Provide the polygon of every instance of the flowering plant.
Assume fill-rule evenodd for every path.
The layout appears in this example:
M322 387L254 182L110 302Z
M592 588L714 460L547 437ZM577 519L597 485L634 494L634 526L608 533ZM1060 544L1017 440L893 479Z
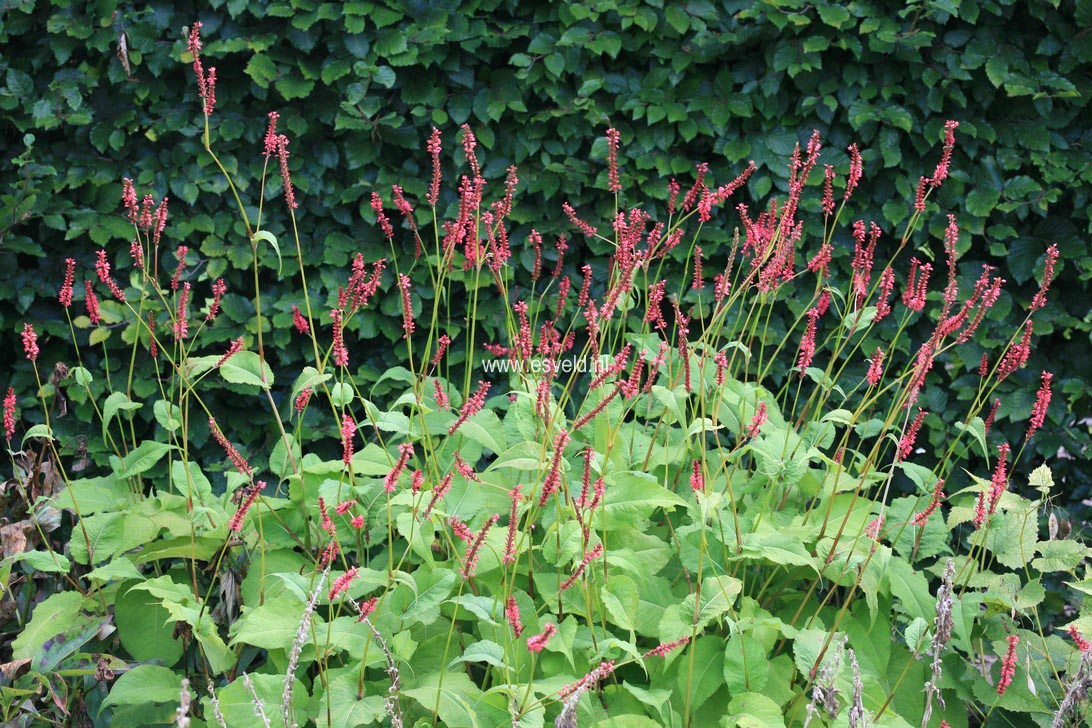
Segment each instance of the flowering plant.
M78 367L57 366L38 394L44 423L27 431L14 463L37 542L5 563L25 576L26 625L13 643L15 686L4 712L69 710L72 695L121 724L189 723L192 713L211 725L601 725L795 725L836 721L963 726L995 716L1053 716L1056 726L1079 714L1090 677L1084 616L1063 625L1046 620L1044 579L1074 571L1089 553L1083 544L1038 526L1051 515L1049 469L1037 469L1032 491L1007 476L1026 444L991 441L995 385L1027 363L1034 315L1048 296L1056 247L1027 316L981 357L977 393L962 411L928 412L923 396L931 371L971 338L1004 285L987 265L963 283L954 215L935 254L920 228L933 191L945 181L958 124L948 124L938 165L920 179L909 222L896 237L863 220L844 225L862 175L860 151L851 145L847 170L824 163L818 133L789 159L790 194L759 211L730 205L754 167L716 187L701 164L688 188L672 179L663 220L633 199L617 167L623 136L607 130L607 185L617 212L603 223L564 203L575 232L551 245L511 220L520 180L513 167L499 186L485 179L472 129L462 126L457 198L444 210L441 132L427 140L433 170L427 197L415 207L398 186L370 201L390 253L357 253L334 301L312 300L286 135L271 112L264 145L267 172L278 171L299 268L299 300L281 303L314 359L289 385L265 344L261 290L251 291L255 325L213 351L201 345L230 295L221 280L203 281L185 246L161 256L169 205L123 182L122 205L135 230L125 280L103 250L83 287L86 316L70 317ZM354 375L354 318L385 292L401 306L406 362L373 382ZM282 245L262 224L273 180L263 174L256 212L214 150L216 69L203 69L198 23L188 41L202 102L205 149L225 176L257 272L259 247ZM87 398L96 375L117 387L95 410L102 439L114 454L97 475L81 478L66 456L58 402ZM82 362L107 323L123 326L133 354L156 362L157 396L138 402L123 363L94 372ZM236 446L203 392L229 386L272 433L262 468ZM506 301L503 340L483 341L475 319L475 292L489 285ZM702 229L738 219L730 248L702 250ZM579 259L580 278L569 277L582 238L611 244L609 261ZM926 417L951 421L948 441L918 442ZM1052 379L1044 372L1027 439L1041 426ZM67 314L74 305L76 260L70 260L58 299ZM37 374L42 364L32 321L22 332L25 355ZM3 403L9 444L18 430L17 396L11 389ZM908 323L926 315L936 324L926 341L907 340ZM150 403L155 436L138 437L133 415ZM836 281L828 264L842 254L852 255L851 280ZM424 267L432 290L416 290L406 271ZM401 388L382 401L374 391L383 380ZM566 372L561 360L574 356L589 364ZM68 588L49 595L50 574Z

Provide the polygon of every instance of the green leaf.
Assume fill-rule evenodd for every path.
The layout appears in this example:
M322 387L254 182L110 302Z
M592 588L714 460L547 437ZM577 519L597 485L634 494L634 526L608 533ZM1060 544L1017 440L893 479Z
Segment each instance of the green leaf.
M107 512L83 518L74 529L69 547L73 558L80 564L98 564L119 554L152 541L159 532L159 528L151 519L140 515L111 512Z
M35 606L30 620L18 634L12 643L12 660L32 659L49 639L68 628L77 618L85 604L85 599L78 591L66 591L52 595Z
M842 28L850 19L850 13L841 4L832 4L828 5L822 5L817 8L819 16L824 23L836 28Z
M174 638L174 622L169 611L160 603L161 599L146 591L133 589L134 581L119 587L114 611L119 637L123 646L135 660L147 660L158 659L168 666L174 665L183 653L183 641Z
M330 706L329 721L325 709L319 710L318 721L319 728L355 728L359 726L379 724L387 715L384 699L382 695L370 695L360 698L357 678L351 674L343 674L329 680L329 687L319 700L321 706Z
M267 650L290 649L296 636L305 606L282 598L276 598L254 608L244 608L242 616L232 625L232 638L229 646L233 647L240 643L247 644Z
M675 664L679 666L677 685L684 704L688 706L691 713L697 710L719 689L723 687L724 640L716 636L701 636L691 646L692 655L690 660L678 660ZM692 673L688 667L692 664Z
M935 616L935 599L930 593L927 582L923 573L914 570L908 561L893 558L889 561L887 571L888 583L892 594L897 600L896 604L912 619L919 618L930 620Z
M1040 556L1032 560L1031 565L1036 569L1043 572L1060 571L1072 572L1089 554L1089 548L1075 541L1067 540L1056 540L1038 543L1037 550Z
M766 651L753 633L741 631L733 635L728 641L725 652L724 671L725 685L733 695L751 691L761 691L765 686L769 677L769 662Z
M452 660L451 664L470 662L482 662L500 668L505 667L504 648L492 641L483 640L471 644L466 647L462 655Z
M597 525L609 530L627 528L638 518L645 517L658 508L669 510L688 505L680 497L660 485L648 474L630 471L607 473L603 510L605 516L601 521L597 520Z
M156 421L166 430L173 433L181 427L182 423L181 419L182 415L178 406L161 399L155 401L153 405L153 411Z
M11 558L13 562L22 562L35 571L50 573L66 573L71 570L71 562L63 554L32 550L14 554Z
M695 629L700 632L712 621L720 617L731 609L737 596L742 589L742 582L730 576L724 575L704 579L701 584L700 603L695 611L696 594L691 594L684 599L680 608L680 614L688 623L692 620Z
M102 477L74 480L54 498L54 505L58 508L77 511L84 516L99 512L124 509L133 499L132 493L124 482L112 474Z
M259 230L252 235L256 245L258 241L264 241L269 243L273 248L277 256L278 262L278 277L282 272L282 258L279 244L276 237L268 231L264 230ZM277 88L284 93L279 83Z
M169 668L156 665L137 665L118 677L111 688L109 694L102 703L103 708L113 705L142 705L148 703L175 703L180 699L182 675L176 674Z
M235 355L219 368L220 373L224 380L232 383L255 386L266 389L272 388L274 381L273 371L268 364L263 362L256 352L242 351Z
M442 725L452 728L479 728L479 723L474 706L481 692L464 672L439 672L430 674L412 683L410 689L403 689L403 695L417 702L430 714L438 708L437 713Z
M340 382L330 387L330 393L331 403L336 407L343 408L351 404L355 396L353 389L348 383Z
M25 447L27 441L37 438L52 440L53 436L51 428L44 424L39 424L33 426L26 431L22 440L22 446Z
M134 411L138 409L142 406L140 403L132 402L124 392L113 392L107 398L103 405L103 422L102 426L103 438L107 440L107 431L110 423L119 411Z
M120 460L112 457L112 464L116 478L123 479L132 477L142 474L153 467L169 452L175 449L175 446L151 440L143 442L135 449Z
M239 677L218 692L218 698L225 722L228 726L244 728L259 728L262 724L256 713L253 695ZM283 711L284 676L254 673L250 673L249 677L254 687L254 691L262 702L265 715L272 721L280 721ZM296 721L301 725L306 725L312 712L312 701L305 685L296 677L292 693L292 707L294 708ZM281 721L275 725L284 725Z
M984 187L977 187L968 194L964 201L964 206L967 211L977 217L985 217L993 210L1000 198L1000 191L996 189Z
M247 64L245 68L246 72L260 88L267 88L270 83L276 79L279 75L275 64L267 55L260 53L256 53Z

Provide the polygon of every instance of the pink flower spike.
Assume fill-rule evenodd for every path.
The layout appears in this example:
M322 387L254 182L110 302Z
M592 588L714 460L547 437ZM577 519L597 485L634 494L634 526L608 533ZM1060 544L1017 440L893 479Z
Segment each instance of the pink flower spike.
M13 387L9 387L3 401L3 421L4 433L7 441L9 444L15 432L16 424L15 416L16 412L16 396Z
M506 607L505 612L506 618L513 631L515 637L519 638L523 631L523 626L521 622L521 617L519 608L514 597L509 596L506 602Z
M918 432L924 418L928 413L919 407L918 414L904 433L900 440L896 457L896 461L903 461L912 453Z
M388 240L392 240L394 233L393 228L383 209L383 203L378 193L373 191L370 197L370 204L377 217L377 223L379 224L384 235Z
M247 496L235 513L229 523L229 531L237 533L241 532L243 522L247 513L267 484L263 481L258 481L254 486L250 488Z
M1046 295L1048 292L1054 276L1054 271L1056 262L1059 256L1059 249L1056 244L1052 244L1046 251L1046 257L1044 265L1043 279L1039 290L1035 295L1030 306L1030 311L1036 311L1046 305Z
M479 381L477 390L464 403L457 420L449 429L449 435L454 434L457 429L468 419L482 409L491 384L484 381Z
M753 439L759 434L762 427L766 422L768 418L767 405L765 401L759 401L755 414L752 419L748 430L747 437Z
M304 334L310 333L310 326L306 318L302 314L298 306L292 305L293 325L298 332Z
M1053 374L1049 372L1043 372L1041 375L1041 385L1037 393L1036 401L1033 407L1032 414L1028 429L1026 435L1026 439L1030 439L1044 424L1048 408L1052 397L1051 386Z
M101 317L98 299L94 292L91 281L85 279L85 304L90 321L92 325L97 325L101 322Z
M689 637L684 637L674 641L660 644L656 647L643 654L643 658L654 657L663 657L669 653L684 646L689 643Z
M610 192L617 194L622 190L618 168L617 156L620 140L620 134L615 128L609 128L606 133L608 144L608 173L609 183L608 188Z
M278 154L278 138L276 130L279 114L272 110L268 115L268 124L266 133L264 139L264 155L267 159L272 156Z
M306 408L313 393L313 388L304 388L296 398L294 404L295 411L298 413L302 413Z
M1017 660L1016 649L1020 639L1017 635L1009 635L1006 639L1008 643L1008 648L1005 656L1002 661L1001 677L998 683L996 691L999 696L1003 696L1011 683L1016 671L1016 664Z
M21 335L25 357L32 362L35 362L39 355L39 348L37 342L37 335L31 323L24 323L23 329Z
M240 337L232 342L225 354L218 360L215 366L218 368L222 367L230 358L243 349L244 343L243 337Z
M63 283L58 296L61 305L68 309L71 305L72 301L74 277L75 260L71 258L67 258L65 262L66 268Z
M354 450L353 443L353 439L356 432L356 424L351 415L346 413L343 417L340 430L341 434L343 450L343 463L347 466L351 466L351 462Z
M359 568L354 566L345 573L337 578L332 585L328 595L329 600L333 600L339 595L345 592L357 575Z
M209 311L206 317L206 321L214 321L220 311L221 301L226 292L226 285L221 277L212 284L213 300L209 307Z
M188 301L190 293L190 282L185 282L179 294L175 321L173 327L174 336L176 340L185 340L188 336L189 331L188 324Z
M338 515L345 515L349 513L355 505L355 501L350 500L346 500L338 504L335 508L335 513Z
M1074 641L1076 645L1081 652L1087 652L1092 646L1089 641L1083 638L1075 624L1070 624L1067 630L1069 635Z
M253 470L246 460L220 430L216 421L213 417L209 417L208 423L210 431L214 438L221 446L238 471L245 477L249 479L253 476Z
M693 492L704 492L704 479L702 471L701 460L695 459L692 463L692 470L690 478L690 486Z
M551 638L556 635L558 630L556 626L552 623L547 622L544 626L544 631L541 633L528 638L527 643L528 650L536 653L540 652L544 649Z
M413 317L412 304L410 296L412 288L412 281L406 274L399 274L399 286L402 298L404 339L407 338L414 333L416 327Z
M432 167L433 173L429 191L425 197L430 206L436 207L438 201L440 184L442 177L442 172L440 160L441 146L441 132L435 127L433 127L431 136L427 144L427 150L432 160Z
M866 377L870 386L875 386L881 381L883 373L883 365L885 354L882 349L877 348L870 360L870 363Z

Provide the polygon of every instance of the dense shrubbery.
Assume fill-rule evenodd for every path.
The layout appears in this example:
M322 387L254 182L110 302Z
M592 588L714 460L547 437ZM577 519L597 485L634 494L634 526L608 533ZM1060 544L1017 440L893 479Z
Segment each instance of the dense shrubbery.
M23 519L1 529L11 654L0 684L0 714L12 726L41 721L111 725L356 726L678 726L1070 724L1081 721L1092 676L1092 615L1064 610L1090 588L1076 572L1090 553L1058 520L1050 467L1017 475L1046 422L1053 382L1030 367L1034 320L1051 311L1057 246L1025 307L1004 307L1003 280L989 267L961 260L963 232L952 214L939 236L923 227L944 196L958 123L946 124L938 163L909 162L922 182L886 256L881 227L851 215L853 200L868 187L855 144L844 173L822 163L819 133L791 152L787 195L739 212L743 228L717 253L716 210L736 202L754 169L724 181L702 168L694 185L670 185L662 216L620 166L622 135L610 128L605 140L607 216L558 204L578 232L566 239L515 238L526 211L514 166L501 184L487 183L469 125L461 131L456 204L441 212L443 136L434 131L420 195L369 196L385 252L338 267L307 259L284 119L271 113L262 147L218 134L215 74L201 62L196 27L188 41L204 113L202 157L225 176L216 219L235 206L232 247L249 255L253 283L226 290L198 274L208 264L167 243L176 214L127 178L120 199L131 242L120 256L97 251L93 267L65 259L54 304L75 348L41 350L36 319L21 324L22 369L35 388L3 398L4 433L12 449L8 508ZM360 374L346 331L375 308L389 308L402 344L382 378ZM1023 374L1041 382L1019 437L998 430L993 402L1002 382ZM932 411L927 380L972 355L981 361L965 405ZM235 446L238 420L271 434L258 462ZM583 258L580 277L569 277L564 260L577 245L611 250L606 263ZM835 267L835 239L847 227L853 243L848 276ZM260 276L266 251L287 273L267 292ZM116 356L92 357L111 330L125 345ZM284 325L268 331L259 323L268 309L287 311ZM316 276L337 292L331 301L308 286ZM929 443L922 427L931 418L946 438ZM93 412L91 428L66 415L71 408ZM398 242L393 216L407 222L409 245ZM99 440L100 460L74 442ZM1047 589L1060 577L1073 579L1065 592Z
M200 14L215 39L205 51L220 75L216 138L252 149L263 133L262 109L277 109L293 142L307 260L324 261L326 272L308 281L317 300L332 302L342 269L360 248L375 260L382 238L367 200L399 183L413 199L425 192L418 145L433 124L447 130L471 121L490 153L483 176L498 181L511 163L522 166L525 207L512 213L512 238L525 241L532 224L549 239L573 230L552 200L567 199L585 215L609 216L612 207L592 193L603 181L603 143L589 144L593 130L612 125L622 133L624 173L662 215L671 177L689 186L693 160L704 160L719 179L753 158L759 167L740 197L752 204L788 183L782 160L809 129L820 128L834 149L822 159L846 173L845 145L860 142L867 184L847 211L890 230L905 223L916 180L906 167L936 145L947 117L962 121L953 175L922 225L937 237L948 223L940 208L956 212L964 260L996 264L1009 285L991 314L999 320L1030 301L1049 243L1061 247L1058 286L1065 290L1036 322L1035 368L1054 371L1057 396L1023 473L1062 447L1079 458L1054 463L1069 500L1085 496L1089 403L1088 282L1092 261L1082 240L1089 227L1088 85L1092 40L1089 2L908 2L894 18L887 7L835 2L527 4L480 2L395 9L378 2L230 2ZM1 28L0 109L6 162L0 173L0 301L0 329L11 338L26 317L37 319L44 349L62 351L68 328L50 303L63 260L73 248L82 267L93 263L95 245L107 246L113 264L122 263L132 230L116 209L117 181L126 175L186 212L165 233L171 246L185 243L194 285L225 278L224 317L206 336L227 345L237 326L257 327L248 298L250 250L237 244L241 229L209 202L225 189L222 176L202 151L178 62L185 52L182 29L198 13L176 2L129 6L107 3L11 3ZM308 351L290 338L291 305L300 303L299 292L281 283L295 278L296 262L262 249L259 275L271 301L261 325L288 373L306 361ZM356 316L346 335L368 355L354 359L360 375L374 379L404 356L396 299ZM923 394L932 412L967 404L974 395L979 356L1001 343L983 336L946 371L934 372ZM1002 384L997 425L1011 440L1030 411L1037 380L1019 372ZM608 250L602 242L575 239L566 266L574 277L588 260L599 291L608 273L594 262ZM227 416L242 445L262 461L275 439L243 415ZM707 253L724 258L738 217L726 208L705 232ZM261 162L240 151L222 159L253 202ZM485 336L496 336L503 304L486 288L477 303ZM849 234L838 230L833 268L848 273ZM121 357L128 346L117 329L106 328L104 356ZM939 420L928 418L922 435L935 445L949 437ZM141 395L153 393L150 368L135 377ZM87 440L92 458L102 462L108 452L98 438ZM792 323L774 312L770 330L776 335ZM22 398L33 384L24 374L16 383ZM154 425L150 415L138 413L137 429ZM74 414L87 423L93 412L80 404ZM453 190L441 198L443 211L455 204ZM273 220L269 230L283 237L283 221ZM887 234L878 249L891 253Z

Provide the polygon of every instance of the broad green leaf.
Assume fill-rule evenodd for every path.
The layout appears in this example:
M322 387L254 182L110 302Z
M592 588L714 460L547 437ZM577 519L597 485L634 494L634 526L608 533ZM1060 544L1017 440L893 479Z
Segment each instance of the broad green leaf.
M263 723L256 712L253 695L239 676L218 692L219 703L226 723L233 728L263 728ZM262 702L264 713L270 721L277 721L273 725L282 725L284 676L254 673L250 673L249 678L254 687L254 691ZM301 725L306 725L312 713L312 700L305 685L297 677L294 681L291 702L295 712L295 720Z
M252 608L244 607L242 615L232 625L232 636L230 647L241 643L248 644L267 650L290 649L298 632L305 605L279 598L270 600L259 606Z
M50 573L66 573L71 570L71 562L62 554L52 552L32 550L18 553L10 557L14 562L22 562L34 571Z
M175 432L181 427L182 423L181 419L182 417L181 412L178 406L165 400L161 399L154 402L153 407L153 412L157 422L168 432Z
M132 500L132 493L123 481L111 474L101 477L74 480L55 497L54 505L59 508L76 511L85 516L96 512L120 510L126 507Z
M99 564L119 554L152 541L160 530L151 519L144 516L114 512L106 512L84 518L74 527L70 543L70 549L73 559L79 564Z
M701 636L692 644L691 651L686 660L678 660L673 664L678 667L677 688L681 704L688 706L690 712L696 711L719 689L723 689L724 640L717 636Z
M452 660L452 664L470 662L483 662L492 666L501 668L505 667L504 648L491 640L483 640L471 644L466 647L462 655Z
M763 647L752 632L739 632L730 637L726 646L724 666L724 679L726 687L734 696L750 691L761 691L769 678L769 659Z
M687 503L678 496L662 486L645 473L623 472L607 473L603 510L604 517L596 523L606 529L629 528L636 519L650 515L657 508L672 510L677 507L685 507Z
M351 404L355 397L355 393L350 385L344 382L340 382L330 386L330 393L331 403L336 407L343 408Z
M51 428L48 426L43 424L39 424L33 426L26 431L22 440L22 447L25 447L28 440L39 438L50 440L52 440L53 436Z
M272 388L274 381L273 371L268 364L263 362L256 352L248 351L242 351L236 354L219 368L220 375L225 381L237 384L255 386L266 389Z
M137 665L119 676L110 689L109 694L102 703L103 708L113 705L141 705L147 703L176 703L180 698L183 675L177 674L169 668L156 665Z
M935 600L929 589L928 583L923 573L914 570L908 562L894 557L888 564L887 572L888 583L892 594L896 599L896 605L912 619L919 617L930 622L935 615Z
M86 599L77 591L64 591L52 595L34 607L30 620L17 635L12 643L12 659L31 659L40 648L52 637L71 625L77 618L81 610L86 604Z
M637 585L632 578L624 575L611 576L609 583L601 587L600 596L611 622L627 630L632 631L636 628L634 620L640 605L640 596Z
M158 659L168 666L174 665L183 653L183 642L174 637L174 622L169 611L161 603L161 598L146 591L132 588L136 581L119 586L114 612L120 640L127 651L135 660L147 660Z
M453 672L433 673L411 683L409 688L403 690L403 695L419 704L430 714L438 707L437 713L442 725L452 728L480 728L474 705L481 691L464 672Z
M1069 540L1057 540L1041 542L1037 545L1038 557L1032 560L1031 564L1033 568L1043 572L1058 571L1072 572L1089 554L1089 548L1075 541Z
M293 385L292 392L293 397L297 396L305 389L309 388L313 390L332 378L332 374L328 373L319 373L315 367L309 366L305 366Z
M352 674L344 674L329 680L329 687L319 700L321 706L330 706L329 717L325 708L318 710L318 725L322 728L355 728L359 726L380 724L387 716L383 695L366 695L361 699L359 695L358 678Z
M115 475L120 479L129 478L142 474L153 467L169 452L175 449L175 446L151 440L143 442L135 449L119 460L111 457L111 462Z
M703 631L709 623L723 615L731 609L737 596L742 589L742 581L727 575L707 578L701 582L700 602L695 610L696 594L691 594L685 598L680 607L680 615L688 624L692 622L695 629L699 632Z

